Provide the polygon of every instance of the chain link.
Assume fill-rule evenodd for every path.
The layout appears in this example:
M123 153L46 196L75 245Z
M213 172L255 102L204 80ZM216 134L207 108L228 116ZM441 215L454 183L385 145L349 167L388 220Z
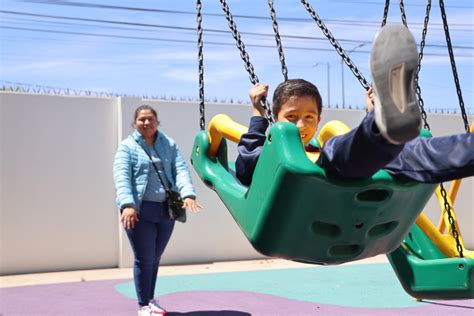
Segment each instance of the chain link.
M460 84L457 72L453 50L449 32L448 23L447 19L443 0L440 0L439 3L445 33L446 41L450 58L452 71L455 83L461 111L464 125L466 132L469 133L469 125L466 114L464 106ZM443 184L440 184L441 194L444 200L444 204L446 212L448 216L448 220L451 227L451 232L456 241L456 246L458 251L461 258L463 257L463 248L460 241L459 234L457 231L456 226L455 220L451 212L451 208L447 200L447 194Z
M459 234L456 228L456 223L451 211L451 207L447 199L447 194L443 184L441 182L440 187L440 192L442 196L443 197L445 210L448 216L448 221L450 225L451 229L452 236L455 238L456 243L456 247L458 251L461 258L464 257L463 254L463 248L461 244Z
M272 21L273 31L274 29L275 38L278 50L281 67L281 70L285 81L289 80L288 79L288 72L283 51L281 40L279 33L278 25L276 17L276 13L274 9L273 0L268 0L268 4L270 9L270 13Z
M404 5L403 0L400 0L399 3L400 10L401 14L401 19L404 26L408 28L406 15L405 13L405 9Z
M199 88L199 98L200 120L200 129L203 130L205 129L205 109L204 88L204 75L203 52L203 41L202 36L203 32L202 25L202 16L201 12L202 6L201 0L197 0L196 5L197 20L198 50L198 54Z
M364 88L364 89L369 90L370 84L361 73L338 42L334 37L314 10L308 2L307 0L301 0L306 9L327 38L328 38L331 45L335 48L337 52L342 58L346 64L350 69Z
M420 49L417 68L415 78L416 92L418 100L418 104L420 109L421 116L424 123L424 128L430 132L430 127L427 120L427 114L424 108L424 101L421 95L421 89L419 83L419 73L421 69L421 62L423 57L423 53L425 45L430 13L431 7L431 0L428 0L426 10L424 21L424 25L422 33L422 38L420 44Z
M460 107L464 124L464 127L467 133L469 133L469 124L466 113L463 99L459 80L453 51L452 44L449 32L448 23L447 19L443 0L440 0L439 3L445 34L451 65L457 93Z
M245 49L245 46L241 39L240 34L238 31L232 15L228 6L225 0L220 0L222 7L230 28L233 36L236 41L237 48L239 49L241 57L245 64L245 68L249 74L250 82L255 85L255 84L259 83L258 77L255 73L253 65L251 64L249 56ZM265 111L265 117L272 125L275 121L270 106L266 98L262 98L261 102L260 102Z
M386 25L387 21L390 3L390 0L386 0L384 8L384 12L382 21L381 26L382 27L384 27ZM407 22L403 0L400 0L399 3L400 10L401 14L401 18L402 22L405 27L408 27Z
M386 24L388 16L389 8L390 4L390 0L386 0L384 8L384 12L382 22L381 27L384 27Z

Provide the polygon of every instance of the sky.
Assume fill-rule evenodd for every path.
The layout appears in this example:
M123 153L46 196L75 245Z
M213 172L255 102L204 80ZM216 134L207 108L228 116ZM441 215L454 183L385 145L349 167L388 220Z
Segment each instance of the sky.
M0 28L1 48L0 78L2 85L21 84L25 87L46 87L187 100L199 98L195 1L188 0L132 1L128 0L26 1L0 0ZM289 78L303 78L316 84L322 95L324 106L362 107L364 103L364 88L341 59L300 1L276 0L274 2ZM248 102L248 93L251 83L222 10L220 1L202 0L205 98L209 101ZM309 0L309 2L367 81L371 82L368 64L371 43L381 24L385 0ZM284 79L273 33L267 1L249 0L227 0L228 5L259 81L270 85L270 93ZM419 82L425 107L428 111L459 111L459 101L453 78L438 1L433 1ZM468 113L474 114L474 5L472 0L452 0L445 3L446 11L464 105ZM426 4L418 0L404 0L409 29L420 43ZM388 24L402 23L397 0L393 0L389 9Z

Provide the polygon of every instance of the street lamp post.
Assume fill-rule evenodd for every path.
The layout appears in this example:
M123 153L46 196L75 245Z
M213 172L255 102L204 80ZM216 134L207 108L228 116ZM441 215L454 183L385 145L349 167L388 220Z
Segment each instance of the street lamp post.
M345 59L341 58L341 76L342 94L342 107L345 108L345 96L344 77L344 60ZM349 51L348 51L347 55L349 58L349 55L357 49L364 46L366 44L364 43L360 43L360 44L356 46Z
M317 67L319 65L323 65L327 66L327 98L328 102L327 105L329 108L330 104L330 63L328 62L318 62L313 65L313 67Z

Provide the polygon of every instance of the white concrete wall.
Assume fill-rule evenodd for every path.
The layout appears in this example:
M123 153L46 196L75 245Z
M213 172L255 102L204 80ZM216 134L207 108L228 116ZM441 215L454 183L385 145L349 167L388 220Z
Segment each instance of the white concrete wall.
M0 274L97 268L116 266L119 258L117 219L113 201L115 195L111 169L117 136L117 108L115 99L107 99L2 93L0 97L1 119L1 207Z
M132 257L126 236L118 223L118 212L114 203L115 195L112 176L113 158L118 142L132 132L133 111L139 104L149 104L157 108L162 130L175 139L190 168L199 199L205 208L199 215L190 214L186 224L177 223L173 236L162 260L163 264L192 263L257 258L261 256L253 250L215 193L203 185L189 163L190 150L199 127L199 110L197 104L188 102L154 101L129 98L92 98L0 93L0 153L1 161L0 176L0 275L19 273L130 266ZM473 216L474 183L472 178L464 181L455 206L467 246L474 249ZM206 104L207 122L216 113L226 113L239 123L248 124L250 109L248 105ZM462 131L460 115L430 115L431 126L434 135L445 135ZM333 119L342 120L352 127L357 125L365 113L359 111L324 109L323 122ZM433 199L426 208L432 219L439 208ZM235 146L230 146L229 157L236 157Z

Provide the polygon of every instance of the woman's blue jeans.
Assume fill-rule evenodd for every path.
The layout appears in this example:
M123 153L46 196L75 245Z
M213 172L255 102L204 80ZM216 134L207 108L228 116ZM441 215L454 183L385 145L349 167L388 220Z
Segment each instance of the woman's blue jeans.
M162 203L143 201L140 208L139 220L136 224L134 229L126 230L134 255L134 277L135 287L139 305L143 306L147 305L154 296L155 287L160 259L172 234L175 221L169 218L167 203Z

